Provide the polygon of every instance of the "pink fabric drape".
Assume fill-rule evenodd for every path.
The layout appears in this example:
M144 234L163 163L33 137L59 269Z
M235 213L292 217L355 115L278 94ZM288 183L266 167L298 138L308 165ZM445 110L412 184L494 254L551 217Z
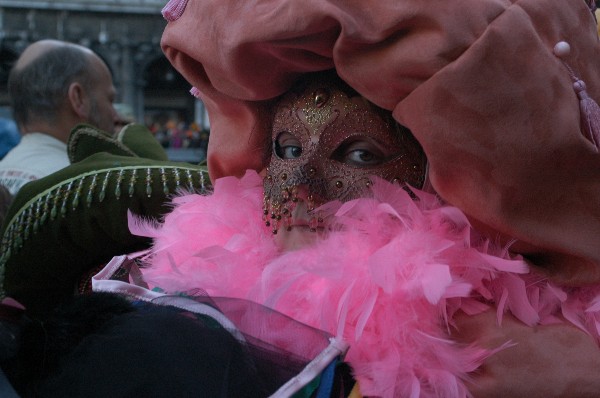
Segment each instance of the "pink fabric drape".
M552 52L557 41L569 41L572 53L565 60L586 83L591 97L600 100L600 49L595 21L584 0L473 0L435 1L409 0L258 0L241 2L233 0L171 0L171 6L186 5L179 18L171 18L162 37L162 48L173 65L196 87L210 114L209 170L213 179L226 175L242 175L247 168L261 170L268 158L268 100L286 91L300 74L331 68L365 97L392 112L398 121L410 128L423 146L430 163L430 176L433 186L444 199L464 210L478 227L505 241L516 240L514 248L564 282L596 282L600 280L600 157L592 143L581 134L578 101L566 68Z

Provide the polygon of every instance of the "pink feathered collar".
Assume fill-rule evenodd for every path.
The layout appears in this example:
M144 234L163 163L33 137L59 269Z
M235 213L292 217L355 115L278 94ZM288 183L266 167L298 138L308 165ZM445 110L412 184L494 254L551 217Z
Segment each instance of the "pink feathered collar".
M242 179L227 177L218 180L211 196L185 195L173 199L174 209L159 226L136 219L129 223L133 233L154 238L154 246L144 271L146 281L171 293L201 288L213 296L244 298L263 304L309 325L343 338L351 346L346 357L365 396L400 397L463 397L469 395L462 381L491 353L486 350L460 345L450 340L453 314L460 309L472 315L493 306L497 307L498 321L506 310L528 325L558 322L557 315L561 314L581 328L597 337L600 301L596 300L597 290L566 292L527 272L526 264L480 238L470 226L464 214L456 208L444 205L433 195L418 191L416 201L398 186L379 180L372 186L372 197L341 204L327 204L324 210L332 214L334 230L314 245L290 252L280 253L262 219L262 179L250 170Z

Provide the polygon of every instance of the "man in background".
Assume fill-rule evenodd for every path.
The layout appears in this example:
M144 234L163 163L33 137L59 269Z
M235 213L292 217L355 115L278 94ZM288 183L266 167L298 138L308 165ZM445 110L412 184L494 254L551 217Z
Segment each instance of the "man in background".
M22 140L0 162L0 184L6 186L12 195L16 194L21 187L28 182L45 176L63 168L69 164L66 144L72 128L81 123L87 123L110 133L114 131L117 115L113 105L116 93L109 69L99 56L89 49L79 45L55 40L42 40L29 45L19 58L9 75L8 88L14 118L21 132Z

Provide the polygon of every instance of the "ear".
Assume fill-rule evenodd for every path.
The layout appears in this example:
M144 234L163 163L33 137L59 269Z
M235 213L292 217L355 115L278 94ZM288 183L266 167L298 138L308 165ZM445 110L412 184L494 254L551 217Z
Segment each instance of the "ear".
M68 96L69 104L74 113L78 115L82 119L87 119L90 111L90 102L88 94L82 85L78 82L74 82L70 84L68 91Z

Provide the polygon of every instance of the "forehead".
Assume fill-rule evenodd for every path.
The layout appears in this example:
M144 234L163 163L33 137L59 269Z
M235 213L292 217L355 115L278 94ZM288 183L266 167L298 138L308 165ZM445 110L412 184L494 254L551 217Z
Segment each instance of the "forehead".
M281 132L289 132L302 141L338 144L343 140L353 135L363 135L385 144L396 144L398 137L393 120L390 115L375 106L359 95L350 92L328 82L317 81L308 84L300 89L296 89L283 96L276 105L273 122L272 135L275 140Z

